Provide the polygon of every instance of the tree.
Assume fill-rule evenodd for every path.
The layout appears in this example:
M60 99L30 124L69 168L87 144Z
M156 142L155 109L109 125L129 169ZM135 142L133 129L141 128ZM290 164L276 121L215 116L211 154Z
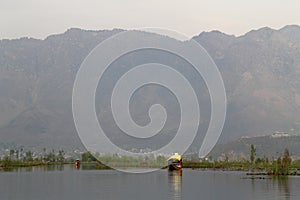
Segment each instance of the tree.
M266 157L264 160L264 166L267 171L269 171L269 168L268 170L270 163L270 162L268 158Z
M15 152L13 149L10 149L9 154L10 159L12 160L13 158L13 156Z
M288 149L285 149L284 152L281 165L282 170L282 174L284 175L288 175L290 166L291 165L291 161L292 161L290 157L290 155Z
M54 149L52 149L52 151L45 155L44 156L44 161L49 162L55 162L56 161L56 157Z
M83 153L82 153L81 157L83 162L86 162L97 161L95 157L92 155L90 151L88 151Z
M64 160L65 152L62 150L61 150L58 152L57 159L58 162L63 162Z
M158 156L157 156L156 160L158 164L165 164L166 162L166 158L164 156L160 155Z
M31 151L27 151L25 154L25 161L33 161L32 152Z
M277 162L276 160L275 174L276 175L280 175L281 173L281 164L282 162L281 157L278 157Z
M255 162L256 164L260 164L264 162L264 159L260 158L256 158Z
M283 161L286 165L290 165L291 164L291 160L289 151L290 150L286 149L284 151L283 157Z
M292 161L290 157L289 151L286 149L285 149L282 157L278 157L277 161L273 161L273 170L272 174L275 175L289 175L290 173L290 169L291 161Z
M25 149L21 148L20 151L20 158L23 158L23 150Z
M11 160L9 156L5 156L2 161L2 163L3 167L7 167L10 166L11 162Z
M251 144L250 151L250 158L251 164L253 164L255 159L256 153L256 149L253 144Z
M19 160L19 150L17 150L15 151L16 155L16 159Z

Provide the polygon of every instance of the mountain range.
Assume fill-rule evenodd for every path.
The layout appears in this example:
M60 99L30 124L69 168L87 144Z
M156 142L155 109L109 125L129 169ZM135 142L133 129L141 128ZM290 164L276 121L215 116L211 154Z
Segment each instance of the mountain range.
M110 30L92 31L73 28L62 34L52 35L43 40L24 38L9 40L4 39L0 40L0 145L25 146L40 148L44 147L70 149L83 149L74 124L72 114L72 90L76 74L82 62L92 49L101 42L109 37L122 31L118 29ZM224 128L219 143L231 142L243 136L257 136L269 134L278 131L282 131L295 135L300 134L300 26L290 25L276 30L267 27L251 31L241 36L228 35L218 31L204 32L192 38L203 46L213 59L220 71L224 81L227 97L227 114ZM149 105L155 102L162 102L170 111L168 116L171 120L167 121L169 128L161 133L162 138L152 138L156 148L164 145L170 137L174 135L178 126L178 111L174 108L177 104L173 97L163 93L160 87L150 87L140 92L135 101L135 106L132 107L134 119L144 125L149 119L144 116ZM131 144L128 138L119 136L109 117L102 116L100 111L108 109L101 101L101 95L97 95L96 102L99 118L107 126L107 130L112 132L111 138L117 143ZM200 132L205 132L209 123L210 109L209 96L203 83L199 83L199 89L203 97L202 103L204 119L201 123ZM146 52L141 58L128 57L125 64L146 61L152 56L163 62L176 65L177 61L172 61L168 56L156 55L152 52ZM191 149L199 147L203 138L200 134L194 142ZM142 148L145 144L133 145L134 148ZM110 75L109 80L113 80L114 71ZM193 80L192 73L186 72L189 77ZM162 41L166 40L165 36L160 36ZM180 70L185 71L183 64ZM174 40L174 44L181 42Z

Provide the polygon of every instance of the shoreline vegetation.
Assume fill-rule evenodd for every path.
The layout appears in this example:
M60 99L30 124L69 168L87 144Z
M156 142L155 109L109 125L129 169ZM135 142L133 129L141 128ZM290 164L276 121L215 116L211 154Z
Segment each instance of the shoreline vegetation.
M209 158L199 159L184 158L183 168L197 169L202 170L240 171L246 172L246 175L257 176L263 176L267 175L272 176L300 176L300 160L292 161L289 152L286 148L282 155L271 161L267 158L256 158L256 150L253 144L251 145L250 152L250 160L245 159L237 161L231 161L227 160L221 161L212 161ZM101 156L98 154L93 155L89 152L86 152L81 155L81 164L83 165L87 164L92 165L94 169L112 169L115 167L122 167L126 168L135 167L160 168L164 170L167 158L163 156L152 157L134 158L126 156L111 155ZM71 158L65 159L63 151L59 151L56 155L53 151L38 158L32 159L32 152L26 152L25 157L20 158L16 156L15 151L11 151L9 156L6 156L0 160L0 171L13 168L40 166L48 166L59 165L74 164L75 159ZM104 163L109 163L110 167L106 166L97 160L100 160Z

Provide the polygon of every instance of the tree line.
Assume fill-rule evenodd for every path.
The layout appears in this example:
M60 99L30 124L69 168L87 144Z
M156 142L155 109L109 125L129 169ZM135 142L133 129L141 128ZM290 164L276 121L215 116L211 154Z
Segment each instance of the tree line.
M268 175L291 175L296 173L296 171L292 169L294 168L295 170L295 164L293 167L292 163L292 160L288 149L286 148L285 148L282 156L280 156L276 159L274 159L271 161L270 162L268 158L256 158L256 149L253 144L250 147L250 160L252 165L259 166L263 166L265 170Z
M62 163L67 161L65 158L65 154L64 150L59 150L57 153L53 148L51 151L47 152L46 148L43 148L43 152L39 155L37 156L31 151L30 150L26 151L22 148L21 149L14 150L16 149L11 149L9 150L9 154L4 156L0 161L0 166L4 167L15 166L21 166L34 165L38 165L44 163L55 163L59 162Z

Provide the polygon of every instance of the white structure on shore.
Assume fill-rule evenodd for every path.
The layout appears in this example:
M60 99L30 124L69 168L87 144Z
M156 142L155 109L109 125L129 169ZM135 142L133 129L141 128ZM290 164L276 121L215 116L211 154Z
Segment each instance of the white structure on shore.
M284 137L289 137L290 135L288 133L284 132L274 132L272 135L273 138Z

